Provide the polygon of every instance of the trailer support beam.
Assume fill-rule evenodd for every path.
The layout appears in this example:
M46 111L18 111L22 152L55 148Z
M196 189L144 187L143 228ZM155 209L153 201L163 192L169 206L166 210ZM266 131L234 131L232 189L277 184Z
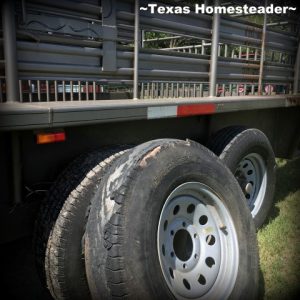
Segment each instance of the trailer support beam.
M135 15L134 34L134 70L133 89L133 99L138 99L139 95L139 84L138 86L139 80L139 58L140 38L140 29L139 10L139 0L135 0Z
M265 51L266 38L267 26L267 16L265 13L264 17L264 21L262 35L262 43L261 47L260 64L259 75L258 90L258 95L262 95L263 74L264 69ZM267 6L268 2L269 1L265 0L265 7Z
M117 46L116 42L117 36L117 32L116 9L116 0L107 1L109 0L102 0L102 17L103 39L103 50L102 71L113 72L117 71L117 59L116 55L117 51Z
M293 89L293 93L296 94L298 93L299 86L299 82L300 64L300 36L299 39L299 43L297 53L295 64L294 79Z
M209 96L212 97L216 96L216 89L217 75L218 55L219 36L220 22L220 14L214 14L213 19L212 39L211 48L211 59L210 63L209 84ZM215 6L219 6L219 0L215 0Z
M5 69L6 83L6 93L7 97L6 98L7 102L13 102L18 101L19 97L18 82L17 59L16 42L15 14L14 16L15 9L15 0L7 0L3 2L2 13L3 30L4 44Z

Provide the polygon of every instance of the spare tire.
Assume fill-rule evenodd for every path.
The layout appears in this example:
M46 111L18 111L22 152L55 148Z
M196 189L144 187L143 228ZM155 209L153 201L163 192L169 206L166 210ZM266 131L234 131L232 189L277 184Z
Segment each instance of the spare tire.
M219 155L220 158L233 173L240 185L245 196L252 215L257 228L260 228L266 220L273 203L275 189L276 175L276 165L274 153L271 145L264 133L257 129L241 127L242 126L232 126L220 130L211 140L207 145L215 154Z
M49 191L47 197L42 205L36 222L35 231L35 255L37 264L37 268L42 280L47 286L54 299L79 299L90 299L90 295L85 273L84 260L84 255L82 247L82 240L86 224L89 205L94 192L94 187L99 184L108 167L115 159L123 154L126 147L115 147L89 153L82 155L69 165L58 178Z
M148 142L134 148L115 161L103 179L92 203L85 234L85 259L88 282L93 299L113 299L117 298L138 299L256 299L258 288L258 251L254 224L239 185L231 173L214 154L204 147L193 142L167 139Z

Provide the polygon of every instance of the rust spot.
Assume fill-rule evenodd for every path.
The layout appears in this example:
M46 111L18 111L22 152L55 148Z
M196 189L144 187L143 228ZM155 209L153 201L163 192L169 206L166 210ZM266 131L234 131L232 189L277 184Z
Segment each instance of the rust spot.
M159 146L155 148L148 153L141 161L139 165L143 168L147 166L147 161L149 158L153 158L160 152L161 148L161 146Z

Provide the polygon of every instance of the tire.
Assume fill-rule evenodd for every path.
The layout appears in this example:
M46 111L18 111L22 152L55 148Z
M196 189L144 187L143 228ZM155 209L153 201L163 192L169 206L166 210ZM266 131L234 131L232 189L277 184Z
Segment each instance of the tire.
M47 197L41 207L39 215L36 222L35 239L35 255L37 264L37 268L44 284L46 284L53 298L58 299L90 299L90 295L85 273L84 260L84 256L82 246L82 239L84 232L87 219L88 210L93 193L93 188L99 183L107 168L112 163L114 159L122 155L124 147L113 148L97 151L82 155L77 159L71 163L59 177L49 191Z
M264 133L257 129L248 129L244 127L235 126L222 129L211 141L208 146L215 154L219 155L220 158L234 174L240 185L246 198L249 207L257 229L260 228L265 222L272 206L274 197L276 177L276 165L274 153L271 145Z
M88 282L93 299L215 299L256 299L258 288L258 251L254 224L239 185L231 173L214 154L201 145L189 141L169 140L155 140L136 147L114 162L103 179L92 203L85 234L85 259ZM177 205L180 209L174 214ZM176 281L171 278L173 274Z

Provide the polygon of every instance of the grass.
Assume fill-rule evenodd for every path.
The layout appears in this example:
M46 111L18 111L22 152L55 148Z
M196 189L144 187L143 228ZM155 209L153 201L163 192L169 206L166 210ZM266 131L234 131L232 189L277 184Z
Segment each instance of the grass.
M277 163L278 167L277 172L277 184L275 196L275 206L266 225L258 232L258 240L260 256L261 277L261 284L264 291L264 300L270 300L283 299L287 300L292 299L297 299L300 294L300 199L300 159L292 161L278 160Z

